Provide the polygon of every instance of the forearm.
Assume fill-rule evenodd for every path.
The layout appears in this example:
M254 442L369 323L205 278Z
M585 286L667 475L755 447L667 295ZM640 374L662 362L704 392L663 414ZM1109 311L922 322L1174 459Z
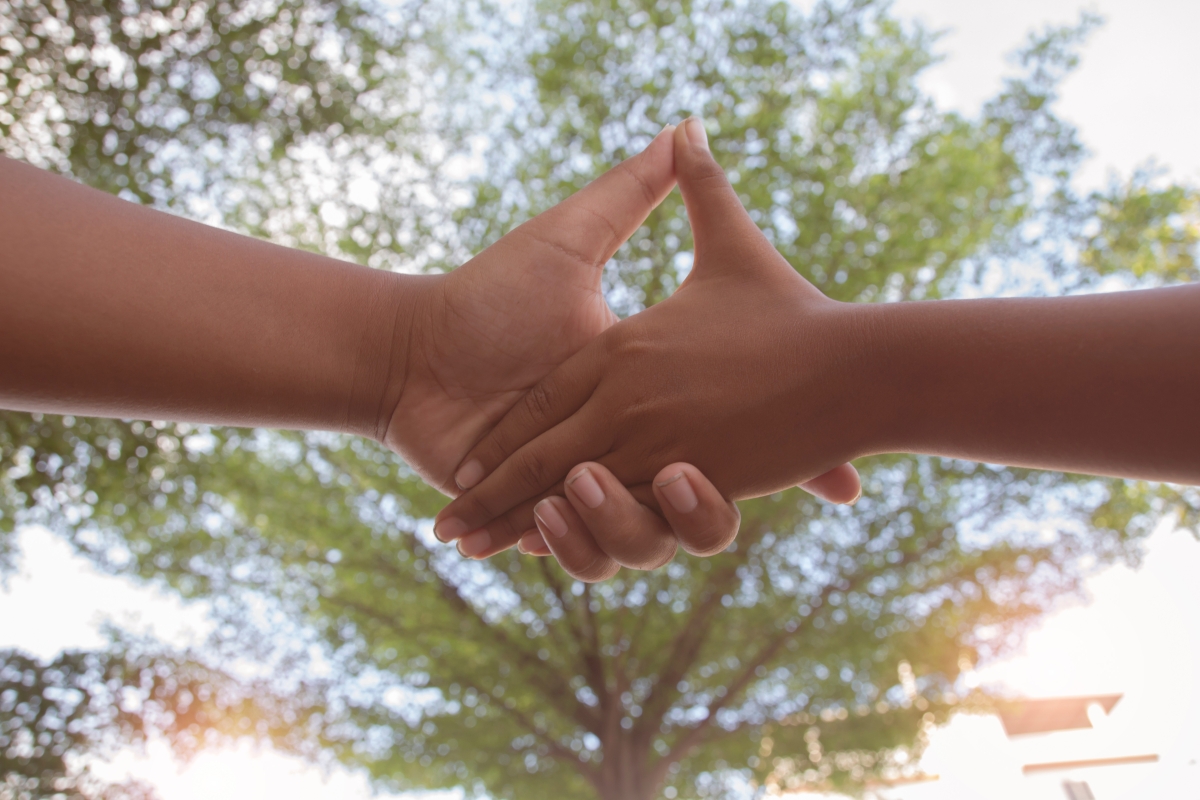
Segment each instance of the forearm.
M419 278L389 274L256 240L144 208L14 161L0 158L0 406L18 410L182 420L238 425L325 429L376 435L381 403L397 383L395 371L403 368L404 340Z
M1200 484L1200 285L1163 289L1061 298L972 300L887 304L860 308L873 355L861 388L875 397L871 451L925 453L1019 466Z

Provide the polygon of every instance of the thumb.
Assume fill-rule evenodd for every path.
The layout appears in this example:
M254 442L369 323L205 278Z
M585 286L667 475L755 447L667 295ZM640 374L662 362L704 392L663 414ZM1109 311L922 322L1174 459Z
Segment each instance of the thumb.
M860 477L853 465L845 463L815 478L800 484L800 488L828 502L836 504L848 504L853 505L858 500L862 493Z
M747 234L762 238L760 232L745 210L740 200L721 167L712 156L703 123L693 116L680 124L674 132L675 154L675 175L684 200L695 243L697 258L702 251L709 252L724 242L733 245L742 242Z
M671 191L675 184L671 126L666 126L643 151L619 164L553 208L526 223L542 239L596 267L602 267Z

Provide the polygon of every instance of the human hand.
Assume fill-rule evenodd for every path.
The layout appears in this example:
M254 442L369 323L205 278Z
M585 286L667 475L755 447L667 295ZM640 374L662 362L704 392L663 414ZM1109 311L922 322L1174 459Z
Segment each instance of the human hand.
M536 386L468 455L461 470L488 476L439 514L438 527L472 531L526 504L558 483L572 465L591 458L627 487L644 490L663 461L690 462L710 478L718 494L733 499L770 493L820 477L828 500L847 502L858 496L857 473L841 463L866 451L860 403L851 381L859 321L852 307L831 301L797 274L758 231L709 152L698 121L690 121L674 133L676 170L694 232L696 251L693 272L671 298L615 326ZM596 541L617 563L645 567L673 554L667 536L643 538L637 553ZM595 469L573 469L565 493L578 513L579 486L603 483ZM568 510L560 501L548 501L557 509ZM700 134L696 142L684 130Z
M554 556L569 575L589 583L614 577L621 565L609 553L614 553L644 569L661 565L674 556L676 544L693 555L709 556L725 550L736 536L741 518L737 505L723 498L710 481L691 464L671 464L659 471L651 485L657 514L637 498L602 465L595 462L579 465L571 474L587 469L604 499L593 508L588 503L595 498L593 489L585 500L576 480L565 491L566 498L551 495L536 506L536 528L520 538L520 552L536 556ZM809 493L832 502L848 502L858 496L858 477L853 467L845 463L803 486Z
M464 455L531 387L617 320L604 299L600 284L605 263L674 187L672 129L665 129L643 152L626 160L560 204L517 227L462 266L427 283L414 310L402 391L386 422L385 444L400 454L428 483L451 496L460 493L453 476Z

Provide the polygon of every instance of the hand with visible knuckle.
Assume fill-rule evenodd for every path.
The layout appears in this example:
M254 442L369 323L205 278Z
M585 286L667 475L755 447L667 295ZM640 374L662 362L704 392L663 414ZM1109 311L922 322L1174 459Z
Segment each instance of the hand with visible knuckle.
M863 422L872 412L856 388L866 355L855 331L862 326L854 306L831 301L798 274L770 244L744 210L720 168L709 155L682 152L676 136L676 168L696 243L692 270L674 295L609 328L585 357L595 381L587 406L590 420L598 420L612 446L607 453L588 452L588 442L577 443L574 464L602 459L625 485L650 482L664 465L676 461L694 465L726 501L765 495L796 486L870 451L872 431ZM646 551L644 534L634 527L612 531L596 542L620 564L656 563L662 553ZM724 550L737 527L736 508L681 541L689 552L713 553ZM529 493L544 481L565 477L549 473L547 462L519 454L514 466ZM556 395L544 382L526 396L525 404L533 416L552 421Z
M384 349L400 360L380 372L387 380L376 403L364 403L361 424L402 457L428 484L452 497L465 487L455 477L475 457L480 463L466 473L489 472L512 450L478 447L498 421L523 408L519 403L526 390L551 376L571 355L584 351L618 319L603 295L603 266L675 186L672 133L669 126L631 163L611 170L563 201L513 229L465 263L443 275L422 276L413 295L411 325L385 327L398 339L387 341ZM397 306L395 321L401 320L407 306Z
M553 392L546 380L531 389L525 396L525 401L531 417L536 423L540 423L551 418L555 406Z
M541 455L535 452L525 452L518 455L514 460L514 469L523 486L528 487L535 491L540 491L545 485L547 472L546 467Z

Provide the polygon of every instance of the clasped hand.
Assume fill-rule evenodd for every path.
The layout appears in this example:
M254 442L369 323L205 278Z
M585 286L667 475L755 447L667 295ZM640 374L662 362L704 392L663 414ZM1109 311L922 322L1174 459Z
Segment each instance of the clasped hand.
M728 547L740 522L734 500L799 485L831 502L850 502L859 492L858 476L847 462L873 453L913 453L1124 478L1200 484L1200 426L1193 424L1200 391L1200 296L1195 285L1057 298L1003 298L910 303L836 303L800 277L757 229L710 152L701 123L690 119L562 203L519 226L458 269L443 275L408 275L363 267L243 237L131 203L0 156L0 235L0 407L19 411L320 430L373 437L399 453L430 484L456 499L437 516L433 531L469 557L482 558L518 544L527 553L554 555L574 577L598 581L620 569L659 567L681 548L707 555ZM679 182L695 238L693 270L672 297L622 322L610 311L600 287L604 265Z
M542 361L519 377L543 370L523 396L499 398L502 414L485 415L471 432L476 439L456 466L454 487L444 475L428 476L450 493L466 490L439 514L434 529L443 541L457 540L464 555L483 558L520 540L522 550L539 555L553 553L571 575L589 581L608 579L622 566L649 570L670 561L679 545L692 554L709 555L725 549L736 535L739 515L733 500L764 495L799 485L832 502L852 502L859 494L858 474L845 462L861 453L862 442L853 440L860 412L854 390L830 377L847 373L860 323L851 306L832 301L798 275L758 230L709 150L702 123L695 119L665 131L644 151L554 209L504 237L494 248L530 243L568 252L588 268L580 272L583 308L542 303L528 310L551 324L553 339L571 352L556 365ZM599 293L599 269L671 188L672 176L679 183L695 239L694 269L670 299L618 323ZM612 235L590 250L575 240L599 218ZM427 363L461 363L461 358L436 358ZM458 321L469 326L473 315L463 310ZM503 364L479 363L480 370L503 368ZM471 262L458 271L469 277Z

